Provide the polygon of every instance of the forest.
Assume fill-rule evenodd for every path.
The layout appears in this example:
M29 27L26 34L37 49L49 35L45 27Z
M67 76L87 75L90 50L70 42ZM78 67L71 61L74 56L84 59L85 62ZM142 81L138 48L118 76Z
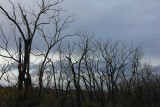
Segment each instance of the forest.
M0 5L0 13L8 23L6 25L0 26L0 94L0 107L159 107L160 103L160 67L154 67L151 63L143 61L143 46L139 45L133 43L129 45L120 40L113 40L109 38L107 40L103 40L95 38L95 34L91 34L83 31L77 31L73 33L67 31L76 18L72 15L66 16L65 11L59 6L64 0L56 0L44 1L46 0L37 1L35 6L29 8L24 6L19 3L15 3L10 0L7 0L12 10L10 11ZM8 26L9 30L5 30L4 26Z

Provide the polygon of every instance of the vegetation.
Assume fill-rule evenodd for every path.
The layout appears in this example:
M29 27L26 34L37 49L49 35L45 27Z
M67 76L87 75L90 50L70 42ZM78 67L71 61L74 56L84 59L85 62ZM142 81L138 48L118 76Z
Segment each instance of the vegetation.
M8 35L8 33L1 27L0 42L0 58L6 61L0 65L0 81L6 82L7 84L0 83L0 106L3 107L159 107L160 97L160 76L155 68L151 64L142 62L142 46L126 46L120 41L113 41L109 40L99 41L93 38L95 36L89 36L89 34L78 32L71 34L67 34L64 32L74 20L74 16L67 16L64 20L60 14L63 10L58 6L62 1L58 0L53 2L47 2L43 0L37 3L38 10L35 11L34 8L29 10L19 4L15 4L9 0L8 1L12 7L12 12L10 13L2 6L0 5L1 14L6 17L10 22L12 34ZM76 37L76 41L70 41L66 44L64 38ZM36 41L37 37L41 41L43 48L36 46ZM15 70L19 71L17 75L11 72ZM35 60L39 60L38 64L34 64ZM28 18L32 16L32 20ZM14 43L16 47L12 47ZM35 68L31 65L37 66Z

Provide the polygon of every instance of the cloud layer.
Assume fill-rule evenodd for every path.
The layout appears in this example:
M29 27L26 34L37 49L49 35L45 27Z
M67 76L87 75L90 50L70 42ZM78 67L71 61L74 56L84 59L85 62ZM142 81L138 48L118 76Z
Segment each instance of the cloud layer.
M79 26L87 31L96 33L96 36L102 39L103 40L107 39L108 37L114 39L122 40L127 43L143 44L144 51L145 59L149 60L154 63L160 64L160 30L159 32L160 24L160 12L159 14L160 6L160 1L158 0L105 0L99 0L101 1L93 0L79 0L81 1L73 0L65 0L64 3L64 8L66 8L70 11L75 13L78 17L78 19L75 24L74 28L79 27Z
M77 17L77 19L72 25L72 27L66 32L73 32L79 29L81 29L90 33L96 33L96 37L101 39L105 41L109 38L116 40L121 40L128 44L134 43L139 45L142 44L144 49L144 59L150 60L152 62L150 63L160 64L160 30L159 32L160 24L160 12L159 14L160 6L160 1L158 0L64 0L64 1L61 5L64 9L68 10L66 15L70 14L75 13ZM37 4L32 1L17 0L24 5L25 4L31 5L35 4ZM5 6L9 5L4 1L0 1L1 5ZM1 19L3 19L3 17L0 18Z

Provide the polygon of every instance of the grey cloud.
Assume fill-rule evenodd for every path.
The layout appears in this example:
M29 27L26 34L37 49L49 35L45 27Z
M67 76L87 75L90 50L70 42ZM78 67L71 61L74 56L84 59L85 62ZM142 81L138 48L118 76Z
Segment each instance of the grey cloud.
M110 37L110 38L123 40L125 42L130 43L132 42L138 44L142 44L144 49L145 54L148 58L155 59L159 58L160 52L159 45L160 47L160 34L159 30L160 26L160 16L159 12L160 8L160 1L158 0L105 0L98 1L84 0L79 1L73 0L69 1L71 2L66 3L66 7L70 10L74 12L79 15L78 21L76 21L76 25L80 25L84 30L91 32L95 32L99 38L101 38L104 40Z
M78 18L72 25L71 28L67 29L67 32L74 32L80 28L91 33L96 33L97 38L100 38L104 40L109 38L107 37L109 37L113 39L123 40L124 42L129 43L134 42L132 43L140 44L142 43L144 50L146 56L151 58L152 59L158 59L160 54L160 34L159 30L160 26L160 16L159 12L160 8L160 1L158 0L64 0L64 1L61 6L65 9L69 11L66 12L70 14L75 13ZM38 43L43 40L41 40L37 38L35 43L36 46L40 46L41 48L45 48L44 45Z

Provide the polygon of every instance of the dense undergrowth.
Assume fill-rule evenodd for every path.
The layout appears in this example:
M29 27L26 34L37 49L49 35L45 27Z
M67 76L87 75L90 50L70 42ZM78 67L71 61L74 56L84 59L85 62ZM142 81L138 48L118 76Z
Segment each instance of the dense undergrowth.
M59 95L59 97L56 96L56 91L53 89L44 89L42 94L40 96L38 93L38 88L32 88L28 89L28 93L24 99L23 93L25 92L21 91L18 91L17 88L9 87L3 87L5 88L0 88L0 107L77 107L76 95L76 91L74 90L70 90L70 92L68 92L67 96L64 100L63 96L65 92L66 91L62 92L61 93L62 96ZM114 102L113 100L112 102L112 96L109 97L108 93L106 92L104 92L105 97L103 101L98 100L94 94L92 99L89 99L86 90L82 91L83 95L81 101L81 107L159 107L160 103L160 94L158 88L156 89L152 87L148 88L147 86L142 86L132 91L132 92L128 90L127 94L124 90L122 90L116 94ZM101 97L100 94L99 97Z

